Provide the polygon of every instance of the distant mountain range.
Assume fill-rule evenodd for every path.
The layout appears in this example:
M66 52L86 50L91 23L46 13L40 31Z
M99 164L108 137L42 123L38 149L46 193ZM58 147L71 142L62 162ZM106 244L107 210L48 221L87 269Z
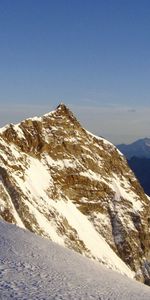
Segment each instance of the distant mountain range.
M131 169L132 169L140 183L144 190L146 194L150 195L150 138L144 138L136 141L130 144L123 144L117 145L117 148L124 154L128 161L128 163Z
M128 160L132 158L133 156L141 158L149 158L150 160L150 138L142 138L144 139L140 139L130 144L121 144L117 145L117 147L125 156Z

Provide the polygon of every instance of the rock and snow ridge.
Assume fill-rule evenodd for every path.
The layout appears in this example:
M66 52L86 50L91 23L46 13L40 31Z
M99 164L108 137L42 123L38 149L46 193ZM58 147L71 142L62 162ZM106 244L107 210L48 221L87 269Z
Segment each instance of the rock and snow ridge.
M140 300L149 300L150 294L150 287L147 286L111 270L109 270L98 263L90 260L70 250L60 246L55 243L35 235L26 230L21 229L17 226L0 221L0 299L6 300L15 299L19 300L26 299L39 300L43 299L48 300L56 299L71 300L87 300L91 299L98 300L129 300L133 299Z
M123 157L114 145L99 137L95 136L84 129L65 105L61 104L56 110L41 117L30 118L16 125L10 124L0 130L0 215L2 219L28 229L33 232L48 238L64 246L75 250L83 255L101 262L110 268L133 278L134 276L138 279L149 284L150 278L149 258L150 254L150 240L149 221L150 202Z

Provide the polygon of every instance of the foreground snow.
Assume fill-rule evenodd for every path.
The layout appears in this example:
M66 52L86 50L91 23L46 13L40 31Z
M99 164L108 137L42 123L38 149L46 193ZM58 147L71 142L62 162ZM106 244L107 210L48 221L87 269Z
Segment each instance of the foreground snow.
M105 300L105 299L126 300L131 299L140 300L150 300L150 288L133 280L128 278L113 271L106 269L96 262L93 262L72 251L58 245L45 239L39 237L27 231L10 224L0 221L0 299L6 300L13 299L68 299L83 299L81 300L94 299Z

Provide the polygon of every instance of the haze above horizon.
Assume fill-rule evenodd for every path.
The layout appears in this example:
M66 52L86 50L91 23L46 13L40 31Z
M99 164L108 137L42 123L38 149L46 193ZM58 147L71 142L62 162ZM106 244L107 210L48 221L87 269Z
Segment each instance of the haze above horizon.
M149 136L150 118L150 86L149 82L150 74L150 40L149 36L150 28L150 2L146 0L121 0L108 1L100 0L88 0L84 1L62 0L48 1L32 0L20 1L2 0L0 4L0 39L1 43L0 54L0 127L11 122L16 123L27 117L43 114L55 108L62 100L75 114L84 127L96 134L103 136L114 143L128 143L142 137Z

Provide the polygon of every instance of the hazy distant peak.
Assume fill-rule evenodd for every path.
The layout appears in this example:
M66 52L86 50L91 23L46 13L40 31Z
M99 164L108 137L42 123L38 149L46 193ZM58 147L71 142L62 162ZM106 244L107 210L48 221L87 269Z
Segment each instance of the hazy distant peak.
M150 138L145 137L145 138L137 140L134 142L130 144L123 144L117 145L118 149L124 154L127 159L129 159L134 156L139 157L141 157L150 158Z

